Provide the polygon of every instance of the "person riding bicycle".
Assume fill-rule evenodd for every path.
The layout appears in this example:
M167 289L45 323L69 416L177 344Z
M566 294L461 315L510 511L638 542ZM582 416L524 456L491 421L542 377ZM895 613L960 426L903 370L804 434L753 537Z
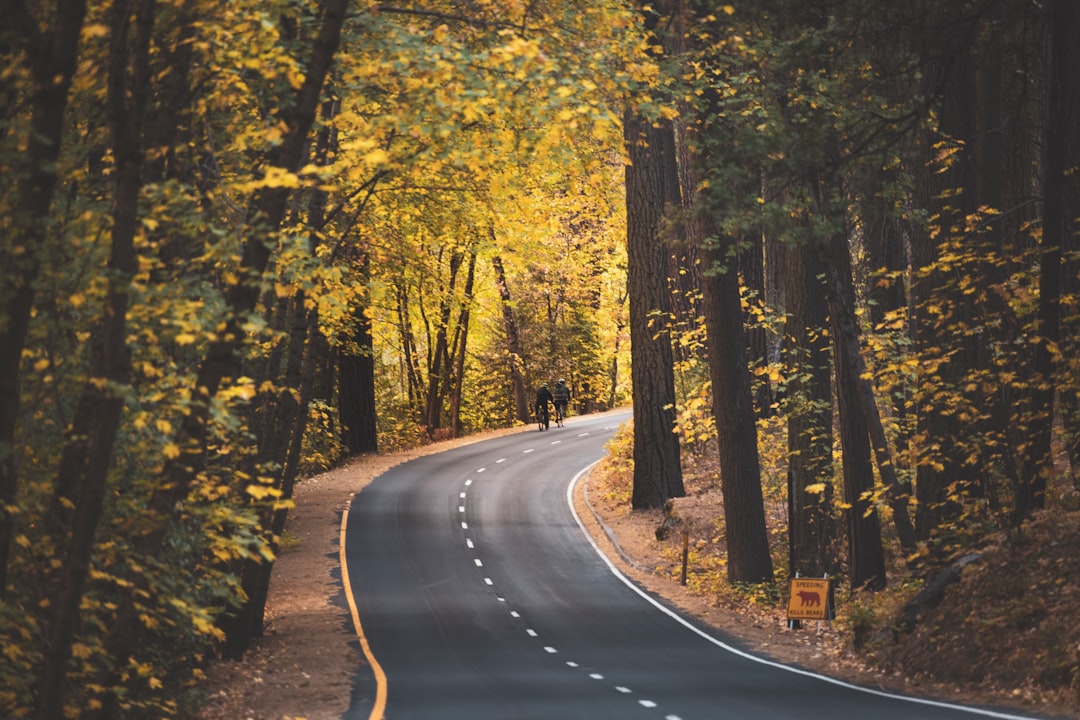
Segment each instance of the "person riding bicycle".
M556 417L561 421L565 419L567 415L568 404L570 399L570 391L564 379L560 378L556 383L553 393L553 400L556 410Z
M537 392L535 406L538 421L542 430L548 429L550 421L550 409L549 404L554 402L554 398L551 391L546 383L542 383Z

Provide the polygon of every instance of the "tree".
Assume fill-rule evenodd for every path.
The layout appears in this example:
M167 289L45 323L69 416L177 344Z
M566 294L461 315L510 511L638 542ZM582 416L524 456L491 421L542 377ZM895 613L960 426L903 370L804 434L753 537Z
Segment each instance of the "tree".
M1075 170L1080 164L1080 93L1071 81L1080 70L1080 54L1077 50L1077 40L1080 36L1080 10L1075 4L1059 0L1047 6L1048 58L1046 70L1047 111L1046 124L1043 226L1039 287L1039 334L1035 355L1036 407L1054 408L1054 387L1059 389L1066 443L1074 487L1080 488L1080 391L1077 380L1078 335L1076 306L1080 298L1080 231L1076 219L1080 210L1080 179ZM1047 484L1053 466L1050 445L1052 412L1046 412L1034 429L1029 456L1033 475L1018 489L1017 520L1044 504Z
M131 358L127 343L127 317L131 282L138 269L135 242L143 156L143 133L148 99L153 1L143 0L134 9L134 19L123 5L115 5L112 11L107 114L116 162L115 200L109 264L110 274L103 320L92 336L89 375L72 422L72 433L60 463L53 517L62 570L54 586L55 598L46 624L47 638L35 689L39 700L36 716L42 720L58 720L64 716L64 685L82 601L91 566L91 554L106 495L111 456L121 418L125 391L130 385ZM127 30L129 23L135 24L130 39Z
M3 284L0 288L3 322L0 326L0 441L0 597L6 596L9 564L14 528L10 508L15 507L18 484L16 469L15 437L20 407L20 377L24 346L34 305L35 284L41 267L45 262L43 241L57 183L57 166L72 80L75 71L86 8L85 0L72 0L58 5L54 25L42 30L33 22L34 32L15 33L9 27L4 30L4 43L13 49L21 61L20 80L29 87L3 87L5 99L12 100L25 91L29 96L29 122L25 129L25 151L16 154L6 147L2 163L11 170L11 186L5 184L5 196L10 189L16 199L4 204L5 214L11 218L8 232L12 241L3 245Z
M705 268L703 275L703 311L708 332L709 365L713 391L713 412L717 426L728 557L728 579L733 582L771 582L773 574L762 495L757 433L747 358L747 348L734 242L712 234L705 237L701 255ZM710 227L704 221L698 221L706 229Z
M514 417L521 422L529 422L530 418L529 400L526 391L521 364L521 350L517 322L511 301L511 295L501 257L497 255L491 260L500 297L506 345L507 369L512 389L514 413Z
M635 412L634 427L634 474L632 502L633 508L660 508L668 499L684 496L678 438L675 434L673 356L667 325L670 319L670 299L666 278L655 269L666 267L666 254L660 241L659 226L667 199L664 194L663 159L659 154L661 147L673 148L673 144L664 142L662 135L672 133L670 124L654 122L643 116L640 109L629 107L624 116L624 129L628 158L625 177L627 221L627 285L629 298L632 363L631 371ZM656 30L657 16L646 12L646 31Z
M828 322L828 308L821 279L822 269L819 255L804 244L795 244L788 250L785 266L788 270L785 295L788 313L785 325L786 355L785 361L786 373L784 411L787 418L789 517L789 541L791 548L791 570L807 577L821 577L833 570L834 560L830 557L832 514L832 492L831 488L833 439L832 424L832 363L826 330Z

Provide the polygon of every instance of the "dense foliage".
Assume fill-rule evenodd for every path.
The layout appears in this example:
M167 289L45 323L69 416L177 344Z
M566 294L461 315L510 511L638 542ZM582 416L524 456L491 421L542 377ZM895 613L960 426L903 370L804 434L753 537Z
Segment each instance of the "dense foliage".
M510 366L519 368L520 391L566 376L583 408L624 401L623 273L620 125L608 105L625 82L629 16L603 3L453 3L387 6L348 2L75 2L9 3L0 45L4 49L0 285L3 352L0 437L0 645L0 714L6 717L162 717L183 712L209 653L240 654L260 628L269 574L298 477L340 461L347 452L393 447L518 421Z
M0 178L0 714L7 716L157 717L181 714L209 653L240 655L260 629L270 570L298 478L346 457L530 420L533 387L566 377L579 412L619 404L635 394L638 423L634 505L657 506L682 491L678 455L719 447L732 581L769 581L780 571L845 573L851 589L883 587L888 549L922 573L996 528L1018 528L1032 512L1055 505L1067 469L1052 459L1058 445L1080 487L1080 374L1077 369L1080 94L1067 79L1080 75L1078 11L1070 1L972 0L957 3L856 0L630 4L608 1L374 3L343 0L16 2L4 6ZM786 495L791 512L786 554L765 533L763 502Z

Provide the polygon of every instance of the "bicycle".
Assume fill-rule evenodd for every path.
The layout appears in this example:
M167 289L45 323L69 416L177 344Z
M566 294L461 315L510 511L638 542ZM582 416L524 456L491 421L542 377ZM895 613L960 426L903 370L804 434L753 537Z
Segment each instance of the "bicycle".
M543 431L549 429L550 423L550 409L546 402L541 405L537 405L536 412L538 424L538 430Z
M563 423L565 418L565 406L560 404L561 403L556 402L554 406L555 410L554 417L557 427L563 427Z

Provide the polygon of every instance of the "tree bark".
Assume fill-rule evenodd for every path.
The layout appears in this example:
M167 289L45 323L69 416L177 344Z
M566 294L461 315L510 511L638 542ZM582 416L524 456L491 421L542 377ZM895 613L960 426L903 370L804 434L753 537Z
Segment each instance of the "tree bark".
M260 446L254 471L259 474L276 472L273 485L280 493L280 500L291 499L297 465L289 463L289 455L296 434L302 436L305 428L311 383L302 373L310 331L309 323L316 322L316 313L305 310L305 296L301 291L287 303L288 340L284 354L284 375L275 381L278 386L274 398L264 409L267 416L266 431L258 438ZM273 564L273 560L248 558L242 563L241 585L246 597L240 608L220 624L227 635L221 649L224 658L238 660L262 632L265 606ZM260 513L259 529L272 552L276 552L278 531L273 530L274 521L280 511L264 507Z
M424 423L428 435L431 439L442 425L443 403L450 380L450 357L448 347L448 337L452 305L457 283L458 274L463 259L461 253L456 250L451 255L449 266L449 277L440 306L434 345L429 361Z
M764 511L756 421L752 399L743 311L740 296L735 243L728 239L722 239L718 248L709 243L700 251L704 267L702 274L703 313L706 323L709 366L713 395L713 412L718 431L719 458L728 554L728 579L733 582L771 582L774 578Z
M807 245L791 246L786 256L787 280L786 284L787 312L784 356L787 378L784 408L787 424L790 569L805 577L822 577L833 569L830 557L833 454L832 366L826 329L829 316L821 276L823 272L819 255ZM806 490L814 485L825 486L814 493Z
M470 252L463 299L455 338L453 355L454 361L453 376L453 385L451 389L450 404L450 418L453 437L460 437L462 433L461 408L464 380L468 334L474 288L477 253L475 248Z
M18 485L14 451L16 426L20 409L19 397L21 362L34 301L34 283L42 263L46 222L57 182L56 165L62 143L62 132L86 9L86 0L63 0L58 2L50 31L42 35L31 36L13 33L23 43L16 49L30 64L32 87L29 98L31 119L24 160L18 171L18 200L15 205L20 211L12 220L12 236L0 249L3 282L0 291L4 320L0 325L0 599L6 595L9 562L14 524L6 508L15 507Z
M1051 445L1054 387L1060 388L1062 420L1074 487L1080 491L1080 373L1078 332L1080 325L1077 321L1080 299L1080 226L1076 219L1080 212L1080 176L1075 172L1080 163L1080 95L1075 80L1080 76L1080 7L1069 0L1054 0L1047 6L1048 54L1046 72L1047 111L1044 159L1044 198L1039 307L1039 325L1035 356L1036 406L1050 408L1049 418L1032 433L1029 464L1035 472L1022 480L1017 499L1015 521L1021 520L1044 503L1047 480L1053 468ZM1063 294L1068 303L1065 313L1062 307Z
M758 417L766 417L772 414L772 399L768 376L753 373L754 370L766 370L768 365L768 337L765 327L759 322L749 322L746 330L748 349L748 361L751 369L752 395L755 412ZM747 237L739 252L739 261L740 273L752 297L750 301L755 307L764 309L766 298L764 245L765 241L763 236L758 235L753 237Z
M860 370L842 344L847 334L841 318L833 312L831 323L836 370L836 390L842 453L844 494L847 505L848 574L851 587L882 590L887 582L885 561L879 517L870 496L874 487L871 447L866 429L870 423L860 399ZM855 291L851 273L851 258L846 235L837 233L830 240L832 255L840 281L844 308L855 308ZM890 494L906 498L908 489L897 481L897 486L889 490ZM893 507L906 511L906 503L898 504Z
M844 292L843 269L828 238L817 238L816 247L824 259L827 282L826 291L834 328L839 328L835 342L840 349L856 383L853 389L863 413L880 476L888 494L888 502L893 512L893 520L902 549L909 554L916 550L916 538L908 512L908 499L903 486L899 481L892 455L876 403L874 392L867 377L866 366L861 354L858 327L855 317L854 307L849 305Z
M338 383L338 413L342 427L343 441L350 455L378 450L375 386L375 364L371 323L362 307L356 307L353 313L352 335L345 347L339 349L336 355ZM365 251L359 267L359 281L366 284L370 273L370 261Z
M907 315L909 311L906 287L909 274L908 260L903 233L898 221L892 215L895 209L883 197L888 185L896 181L891 172L880 170L868 176L864 182L870 190L861 207L864 228L864 242L871 276L867 294L870 301L868 308L871 328L876 332L888 333L893 332L883 326L887 319L899 314ZM894 418L897 435L896 445L898 449L909 447L911 433L907 427L908 405L911 387L898 372L888 393L889 409ZM905 320L898 334L910 332L909 323ZM911 492L910 483L903 483L906 492Z
M396 305L398 317L398 327L401 343L403 368L407 397L410 406L419 417L422 410L420 406L423 401L422 384L417 356L416 346L410 316L410 302L407 288L402 281L396 288Z
M518 327L512 304L510 291L501 257L496 255L492 261L501 302L504 331L506 335L508 372L512 388L515 416L520 422L527 423L531 420L529 405L522 369L522 352ZM494 241L494 230L490 231Z
M127 4L114 4L110 21L107 114L116 166L116 180L107 296L101 324L93 336L88 379L72 426L87 433L70 437L62 455L56 486L70 491L70 495L53 504L58 547L64 547L58 581L54 589L36 690L38 720L62 720L64 716L65 680L85 585L89 575L96 531L102 513L113 449L124 406L122 389L130 383L131 360L126 336L129 287L138 267L134 243L136 232L143 156L142 137L149 86L149 52L154 16L154 0L142 0L134 7L136 27L129 47L131 17ZM57 517L65 506L73 507L70 517ZM129 62L133 73L128 76Z
M949 240L964 226L964 219L976 209L973 204L976 181L972 156L975 125L975 103L973 63L967 56L972 30L958 18L943 17L934 21L942 32L951 29L943 59L935 70L941 73L940 134L965 142L956 153L950 168L934 174L924 173L922 192L937 223L937 233L920 232L913 243L913 302L915 309L913 332L916 351L920 357L918 436L933 438L933 445L920 447L916 475L916 529L919 540L928 540L937 528L959 515L961 490L970 485L964 458L969 457L959 443L966 430L959 424L955 406L961 398L956 388L973 364L970 341L955 337L951 330L972 323L964 299L958 297L955 289L950 290L951 274L940 267L940 257ZM932 142L928 138L923 148L925 167L933 165ZM943 14L953 10L942 7Z
M656 153L664 145L657 135L662 131L633 111L627 110L624 121L624 134L630 161L625 172L627 220L628 281L632 363L631 374L634 403L634 465L632 505L635 509L662 507L667 498L684 496L679 443L675 430L675 399L672 351L668 326L670 319L670 296L665 276L666 257L659 235L659 226L664 206L662 164Z

